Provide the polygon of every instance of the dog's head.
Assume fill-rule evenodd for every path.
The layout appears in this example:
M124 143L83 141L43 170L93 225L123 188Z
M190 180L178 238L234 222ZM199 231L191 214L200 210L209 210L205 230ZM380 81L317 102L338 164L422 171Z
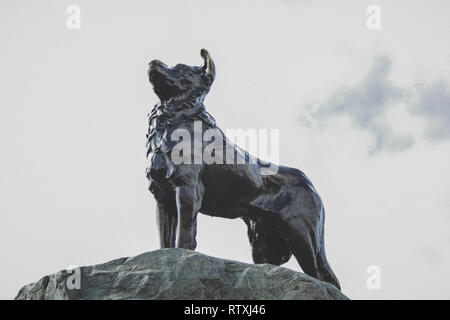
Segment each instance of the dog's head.
M201 55L204 60L203 66L199 67L182 64L178 64L171 68L159 60L150 61L148 73L150 83L153 85L154 91L161 101L167 101L170 99L179 99L202 98L207 94L215 77L215 65L210 55L206 49L201 49Z

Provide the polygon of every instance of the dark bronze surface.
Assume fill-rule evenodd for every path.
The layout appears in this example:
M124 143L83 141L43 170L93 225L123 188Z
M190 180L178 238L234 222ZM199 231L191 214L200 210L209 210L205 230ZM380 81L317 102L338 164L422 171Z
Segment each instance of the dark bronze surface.
M201 53L204 63L201 67L190 66L179 64L171 68L158 60L153 60L150 64L148 73L149 79L160 102L154 107L149 115L149 131L147 135L147 153L149 164L146 173L150 183L150 189L157 202L157 219L160 235L161 248L175 247L196 249L196 222L198 211L207 215L228 218L241 218L246 223L254 262L280 265L288 261L293 254L305 273L321 280L329 282L340 288L338 280L327 262L324 245L324 225L325 215L322 201L309 179L300 170L279 165L275 174L267 174L262 171L273 166L256 158L229 141L216 124L215 120L205 109L203 102L215 78L215 65L209 53L202 48ZM202 133L209 129L214 130L223 138L223 150L230 150L235 155L241 155L246 161L245 165L236 161L230 164L196 162L176 164L173 160L171 153L178 141L172 141L171 137L175 130L184 129L194 135L194 121L200 121L202 125ZM201 152L209 143L201 141ZM225 152L219 156L226 158Z

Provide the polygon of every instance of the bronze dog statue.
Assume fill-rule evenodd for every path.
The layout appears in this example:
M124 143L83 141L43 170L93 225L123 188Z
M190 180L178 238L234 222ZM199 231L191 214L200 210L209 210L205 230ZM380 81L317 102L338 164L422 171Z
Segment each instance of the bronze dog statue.
M200 67L179 64L171 68L158 60L150 61L148 73L149 79L160 102L154 107L149 115L149 131L147 135L147 143L149 164L146 171L150 184L149 188L157 202L157 219L160 235L160 244L162 248L179 247L194 250L196 246L196 221L198 212L212 216L228 218L241 218L246 222L254 262L280 265L288 261L293 254L306 274L340 287L338 280L327 262L324 245L324 222L325 216L322 201L309 179L298 169L281 166L272 174L264 174L263 171L272 165L253 156L229 141L223 133L216 125L214 118L206 111L203 102L215 78L215 65L209 53L203 49L201 53L205 63ZM174 150L179 142L172 139L177 130L183 130L195 136L195 122L202 124L200 134L209 129L214 130L223 140L218 142L223 148L214 149L214 159L226 159L230 155L239 155L246 160L244 164L235 160L225 163L198 161L198 152L203 153L208 145L206 141L200 141L200 148L189 146L181 152L175 152L187 162L174 161Z

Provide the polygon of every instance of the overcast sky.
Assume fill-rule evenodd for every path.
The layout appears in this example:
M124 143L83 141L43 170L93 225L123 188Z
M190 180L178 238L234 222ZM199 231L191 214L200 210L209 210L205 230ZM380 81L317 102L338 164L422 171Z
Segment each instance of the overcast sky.
M205 104L222 129L251 128L280 129L280 163L301 169L309 176L324 201L326 212L325 242L329 262L340 280L343 292L353 299L364 298L450 298L450 180L448 168L450 157L450 1L418 1L316 1L274 0L260 1L86 1L34 1L0 0L0 166L0 243L1 249L0 298L12 299L21 286L71 265L90 265L158 249L154 199L147 189L145 152L146 114L157 101L148 82L146 73L149 61L158 58L170 65L181 63L201 66L200 49L207 48L215 61L218 75ZM244 222L199 215L198 251L219 257L252 262ZM68 5L77 4L81 10L81 30L69 30L66 25ZM369 30L366 25L368 5L381 7L381 30ZM378 265L381 271L381 290L369 290L366 285L369 265ZM285 267L300 270L293 258Z

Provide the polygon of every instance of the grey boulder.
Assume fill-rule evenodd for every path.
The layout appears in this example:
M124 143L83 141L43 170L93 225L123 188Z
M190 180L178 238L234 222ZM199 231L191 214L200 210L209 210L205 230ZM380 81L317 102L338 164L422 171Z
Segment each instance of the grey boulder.
M306 299L343 300L349 299L335 287L330 284L289 269L268 264L250 264L212 257L195 251L171 248L144 253L130 258L122 258L98 265L81 267L77 270L68 271L64 270L54 274L46 276L35 283L24 286L14 299L43 299L47 300L62 299L186 299L193 300L206 299L210 300L223 299L266 299L270 300L289 299L302 300Z

